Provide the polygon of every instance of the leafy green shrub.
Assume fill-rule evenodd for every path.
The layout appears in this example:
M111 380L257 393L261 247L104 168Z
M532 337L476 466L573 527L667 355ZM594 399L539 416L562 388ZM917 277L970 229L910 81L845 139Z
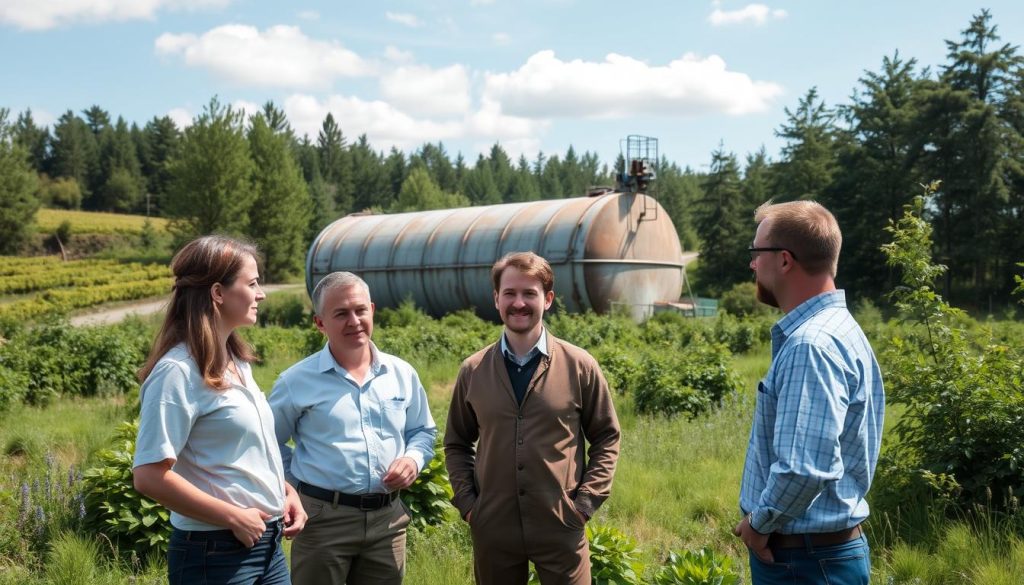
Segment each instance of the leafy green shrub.
M593 351L593 355L598 362L611 390L619 394L624 394L631 388L635 386L636 368L636 359L626 353L626 348L619 345L603 345Z
M668 558L654 576L654 585L738 585L741 576L732 569L732 561L728 556L716 555L711 549L703 548L697 552L687 551L679 554L671 550Z
M13 384L21 384L24 376L29 377L21 395L28 404L44 404L61 395L93 396L127 393L137 387L135 372L144 359L148 341L144 330L137 321L124 325L89 328L75 328L64 320L50 319L36 327L22 330L0 348L0 367L16 373L8 376Z
M442 437L438 436L435 445L435 455L411 486L401 492L401 498L412 513L412 525L422 529L429 525L437 525L442 523L446 520L448 513L453 507L450 502L453 494L444 462L444 454Z
M892 446L892 461L939 476L948 476L962 487L959 502L1001 507L1024 496L1024 396L1022 390L1024 356L1020 349L989 340L974 341L964 313L948 305L935 291L932 283L946 268L931 262L932 228L922 217L926 197L919 196L906 208L903 217L886 229L893 235L893 242L882 247L890 265L900 270L902 284L890 294L903 320L909 324L901 334L894 336L883 353L889 401L906 409L893 428L897 441ZM899 467L879 467L880 476L899 472Z
M545 324L552 334L570 343L583 348L595 348L601 345L627 343L636 338L637 326L625 315L617 313L606 315L599 315L591 311L575 314L560 312L545 316Z
M10 495L12 506L6 510L0 509L0 525L5 526L0 531L0 557L30 564L44 553L48 544L55 534L63 530L72 530L80 527L84 515L80 473L73 467L63 468L52 453L46 452L43 465L27 467L24 475L13 475L0 479L0 494ZM17 534L17 541L11 543L5 533L8 527ZM16 517L5 517L8 511L16 513Z
M670 353L652 352L644 356L638 369L633 394L637 412L644 414L660 414L671 416L682 414L692 417L699 415L721 402L722 398L738 389L740 384L738 376L729 366L729 351L719 344L706 347L691 346L687 351Z
M283 327L302 327L309 326L312 322L312 310L308 300L304 293L277 293L269 295L259 306L258 313L258 325L263 326L273 325Z
M13 405L22 403L25 397L27 388L30 382L28 374L24 372L13 369L5 364L3 356L0 354L0 413L7 411Z
M272 356L290 356L297 360L323 348L322 337L318 330L311 326L301 328L295 327L267 326L263 327L247 327L240 330L242 337L252 345L256 353L262 360ZM312 335L316 337L316 342L314 349L310 349Z
M592 582L596 585L631 585L640 583L639 575L644 571L638 559L639 553L635 541L613 527L587 523L586 532L589 542Z
M132 465L138 426L138 421L121 423L109 449L102 450L97 454L98 465L89 469L84 473L86 522L88 526L107 536L123 551L133 551L140 556L151 554L162 554L166 549L171 530L168 510L135 490L133 484Z
M774 315L776 319L781 315L777 310L757 300L756 295L757 288L755 282L743 282L735 285L730 289L722 294L719 300L719 306L721 310L736 317Z

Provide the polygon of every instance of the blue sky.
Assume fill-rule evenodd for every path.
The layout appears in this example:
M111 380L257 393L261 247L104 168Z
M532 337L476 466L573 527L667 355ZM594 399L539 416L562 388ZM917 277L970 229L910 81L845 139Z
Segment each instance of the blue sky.
M79 112L93 104L141 124L157 115L169 114L184 125L213 97L249 109L271 100L284 109L296 131L314 136L328 110L351 139L364 132L378 150L395 145L407 152L426 142L442 141L450 153L461 151L470 160L497 140L512 154L563 153L568 146L596 152L610 164L628 133L659 137L661 153L681 164L704 169L718 144L742 156L765 145L774 159L782 143L772 135L807 89L815 85L828 104L845 103L865 70L878 71L883 57L898 52L933 68L945 62L945 39L958 39L974 14L989 7L1004 43L1024 44L1024 1L1010 0L988 2L771 0L761 2L693 0L630 3L571 0L454 0L365 2L218 0L1 0L0 5L0 106L18 112L31 107L38 121L50 123L68 108Z

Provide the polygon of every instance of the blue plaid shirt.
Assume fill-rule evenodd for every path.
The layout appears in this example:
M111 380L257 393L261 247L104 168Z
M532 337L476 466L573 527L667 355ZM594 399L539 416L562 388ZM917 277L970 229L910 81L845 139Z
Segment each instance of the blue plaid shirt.
M752 512L751 526L761 534L776 532L789 534L830 532L851 528L864 520L869 512L865 497L875 472L883 427L884 397L880 368L865 335L846 308L845 292L838 290L809 298L772 327L772 363L766 376L758 385L757 400L740 493L740 506L744 513Z

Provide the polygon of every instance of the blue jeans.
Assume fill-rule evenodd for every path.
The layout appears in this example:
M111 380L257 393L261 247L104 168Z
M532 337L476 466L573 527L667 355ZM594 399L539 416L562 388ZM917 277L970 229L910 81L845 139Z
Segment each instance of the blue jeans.
M258 542L251 548L247 548L235 538L230 530L192 531L173 530L168 547L168 580L171 585L290 585L290 577L281 545L283 527L280 521L267 522L267 528Z
M775 563L770 564L764 563L754 553L749 552L752 583L756 585L809 585L813 584L834 585L868 585L870 581L870 561L869 548L866 537L862 536L843 544L822 547L780 548L771 548Z

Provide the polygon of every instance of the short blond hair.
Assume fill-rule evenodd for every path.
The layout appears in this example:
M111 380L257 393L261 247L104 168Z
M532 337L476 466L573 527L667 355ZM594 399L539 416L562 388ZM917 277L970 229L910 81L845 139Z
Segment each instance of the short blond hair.
M838 259L842 243L842 235L838 223L832 213L817 202L804 200L773 204L770 199L755 210L755 222L759 225L766 220L770 220L769 231L765 236L771 246L788 249L794 255L796 260L809 274L816 275L828 272L834 279L837 273Z

